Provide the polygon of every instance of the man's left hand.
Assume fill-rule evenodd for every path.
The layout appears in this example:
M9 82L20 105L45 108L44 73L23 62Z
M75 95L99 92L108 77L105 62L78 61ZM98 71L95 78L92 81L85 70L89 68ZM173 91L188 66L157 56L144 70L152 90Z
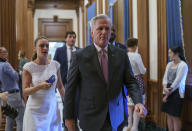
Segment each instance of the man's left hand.
M5 106L7 103L8 99L7 94L8 96L8 92L2 92L4 93L0 93L0 98L3 102L3 106Z
M145 108L143 104L139 103L135 105L135 110L140 117L142 118L146 117L147 113L147 109Z

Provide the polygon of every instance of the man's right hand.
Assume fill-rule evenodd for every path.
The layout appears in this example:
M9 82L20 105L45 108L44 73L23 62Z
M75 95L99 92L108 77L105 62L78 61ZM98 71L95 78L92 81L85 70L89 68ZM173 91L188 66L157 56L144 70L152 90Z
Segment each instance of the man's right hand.
M46 83L48 82L45 81L41 82L38 84L39 88L44 90L48 90L52 85L51 83Z
M66 128L67 126L68 131L75 131L75 126L76 128L75 124L75 120L73 119L68 120L70 119L66 119L65 122Z

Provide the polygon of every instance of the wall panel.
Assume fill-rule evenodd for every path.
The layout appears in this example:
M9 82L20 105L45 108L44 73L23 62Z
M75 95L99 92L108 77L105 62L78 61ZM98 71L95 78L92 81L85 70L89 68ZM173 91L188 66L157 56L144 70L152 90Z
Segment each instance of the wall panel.
M17 47L16 50L16 54L18 54L19 50L24 50L26 53L26 57L30 60L33 53L33 46L34 36L33 38L34 30L33 28L34 24L33 20L34 10L34 1L32 0L31 1L27 0L16 0L16 34L16 43ZM17 62L18 64L18 61Z
M167 40L166 17L166 0L158 0L157 3L157 14L158 36L158 84L157 89L158 87L158 103L153 103L160 105L158 110L158 114L155 114L158 116L158 120L157 124L163 127L166 127L166 118L165 114L161 112L162 94L162 81L165 70L167 63Z
M38 28L39 36L45 36L50 40L56 40L63 41L65 40L65 36L67 31L72 30L73 26L73 20L71 19L58 19L56 23L53 19L49 18L45 19L46 18L40 18L38 21L39 25L38 23L39 30Z
M72 29L77 35L78 33L78 29L77 16L76 10L46 10L42 9L42 10L37 9L35 12L34 21L34 37L37 38L40 33L39 31L38 33L38 19L42 18L53 19L53 18L55 15L59 18L57 19L72 19L73 21L72 25ZM78 34L77 36L76 41L76 46L78 46Z
M16 1L14 0L1 0L0 3L0 33L0 45L6 47L9 53L9 62L15 67L16 67L16 63L17 55L15 55L16 53L16 33L15 16L15 12L16 8L15 7Z
M115 28L116 30L117 38L116 36L116 41L117 41L123 44L124 43L123 36L124 36L123 33L124 32L123 29L123 7L122 9L124 2L123 0L119 0L115 2L114 5L114 18L113 16L114 20L113 18Z
M137 20L138 26L138 51L141 55L143 62L147 70L146 74L144 76L145 85L147 92L146 90L147 100L148 98L147 102L149 100L148 93L149 95L150 91L148 88L149 72L150 68L149 70L149 56L150 58L149 53L149 27L148 22L149 24L148 5L148 0L137 0L137 18L138 22ZM147 104L148 106L148 103Z
M190 0L183 0L183 8L182 6L183 19L184 43L185 53L187 61L188 67L189 67L189 71L187 79L187 84L185 94L184 104L182 120L183 122L183 128L187 131L191 131L192 129L192 57L191 53L192 45L192 36L191 38L192 30L192 12L191 14L192 8L191 10L192 5L192 1Z

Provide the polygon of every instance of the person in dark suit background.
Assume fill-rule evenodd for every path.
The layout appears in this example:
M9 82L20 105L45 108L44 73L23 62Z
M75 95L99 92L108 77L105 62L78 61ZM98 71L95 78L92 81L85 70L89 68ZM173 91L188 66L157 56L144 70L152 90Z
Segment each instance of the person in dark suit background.
M79 49L79 48L75 46L76 38L76 33L73 31L67 31L65 37L65 43L66 43L63 47L57 48L55 53L54 60L58 61L60 64L61 76L64 87L66 87L67 77L68 70L71 64L72 57L72 53ZM78 92L77 90L76 97L76 101L75 106L78 106ZM65 116L63 116L63 120L65 123ZM76 113L76 118L77 116L77 110L75 111ZM67 130L66 128L65 130Z
M116 30L114 25L112 25L111 30L111 36L109 40L109 44L110 44L117 47L122 49L127 52L127 50L126 46L116 41ZM124 93L123 91L124 101L124 105L125 119L118 128L120 130L122 130L125 125L127 125L128 121L127 117L128 118L127 100L127 96L126 98L127 94L127 89L124 85L124 91L123 89Z
M54 56L54 60L58 61L61 65L60 67L61 71L61 76L63 84L65 85L67 81L67 75L68 71L71 61L72 57L72 53L79 49L79 48L75 46L76 38L76 33L73 31L67 31L65 37L65 43L66 43L63 47L57 48Z
M127 51L127 50L126 46L120 43L115 41L116 39L116 30L114 26L112 26L111 31L111 36L109 40L110 44L111 44L124 50Z

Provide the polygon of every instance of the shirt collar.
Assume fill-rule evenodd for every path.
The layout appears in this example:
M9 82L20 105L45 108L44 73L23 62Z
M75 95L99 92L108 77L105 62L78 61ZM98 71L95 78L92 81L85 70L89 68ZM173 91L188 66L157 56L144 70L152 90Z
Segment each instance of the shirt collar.
M102 48L97 45L94 43L95 49L96 47L97 52L100 52ZM108 51L108 43L104 49L107 53Z
M113 41L112 44L113 45L115 46L115 41Z
M71 49L70 48L74 49L74 45L73 47L71 47L66 44L67 49Z

